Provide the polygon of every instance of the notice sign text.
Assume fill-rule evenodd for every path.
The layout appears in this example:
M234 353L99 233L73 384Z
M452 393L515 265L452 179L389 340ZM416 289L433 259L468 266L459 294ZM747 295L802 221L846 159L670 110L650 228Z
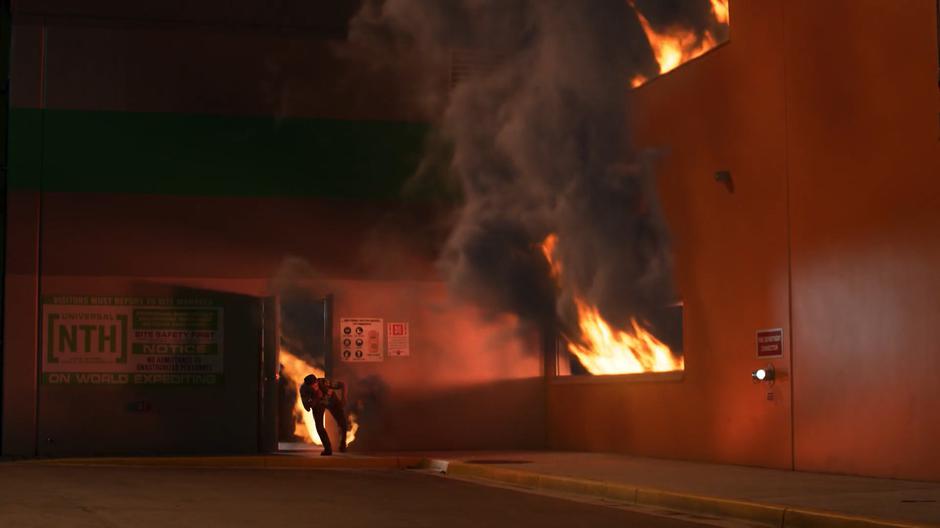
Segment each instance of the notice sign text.
M48 296L43 299L42 336L42 382L50 384L142 384L194 385L217 384L222 382L223 364L222 334L223 330L223 310L210 299L186 298L71 296Z

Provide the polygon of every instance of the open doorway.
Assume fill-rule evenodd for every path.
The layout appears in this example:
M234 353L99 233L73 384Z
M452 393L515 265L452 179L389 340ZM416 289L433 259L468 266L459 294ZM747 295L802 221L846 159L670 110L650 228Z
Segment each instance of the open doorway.
M317 434L311 413L304 410L299 400L299 388L305 376L313 373L318 377L332 377L333 369L332 339L333 303L332 295L318 297L302 294L292 294L278 299L279 324L276 402L277 446L278 451L319 451L322 444ZM328 434L333 438L337 437L337 425L328 412L324 421Z

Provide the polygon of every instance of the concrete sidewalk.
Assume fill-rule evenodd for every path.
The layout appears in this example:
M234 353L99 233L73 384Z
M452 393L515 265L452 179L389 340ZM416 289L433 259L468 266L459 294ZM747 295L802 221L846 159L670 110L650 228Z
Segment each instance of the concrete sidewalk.
M282 453L270 455L32 459L11 463L86 466L264 469L432 469L452 476L550 492L557 492L644 506L738 519L784 528L940 526L940 483L843 476L604 454L563 452L447 452L355 454L320 457L315 451Z
M455 476L490 480L523 487L580 494L650 506L745 519L773 526L806 527L940 526L940 483L895 480L809 473L602 454L558 452L486 452L482 453L427 453L427 466Z
M302 452L259 455L182 456L154 456L27 459L11 462L15 464L32 464L62 466L138 467L205 469L397 469L401 470L415 468L427 463L427 459L417 455L372 456L357 454L337 454L327 457L319 456L319 452Z

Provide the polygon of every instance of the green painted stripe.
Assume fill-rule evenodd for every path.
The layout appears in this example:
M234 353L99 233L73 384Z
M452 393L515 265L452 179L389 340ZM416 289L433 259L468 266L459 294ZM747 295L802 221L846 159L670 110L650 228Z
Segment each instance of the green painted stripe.
M30 109L16 108L11 111L10 186L15 189L40 189L51 192L98 192L190 195L309 196L373 199L401 198L403 185L413 174L419 165L429 125L421 123L231 116ZM409 196L419 198L440 195L444 188L435 183L430 187L412 189Z
M9 115L8 160L8 169L7 184L9 190L34 190L40 187L40 172L42 164L42 114L40 110L24 109L11 109Z

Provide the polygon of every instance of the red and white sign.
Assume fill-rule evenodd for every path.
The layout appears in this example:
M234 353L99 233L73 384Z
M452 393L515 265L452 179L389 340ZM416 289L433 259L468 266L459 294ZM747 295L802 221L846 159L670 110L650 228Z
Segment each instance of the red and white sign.
M776 328L774 329L766 329L758 330L756 335L757 353L757 358L775 358L783 356L783 328Z
M410 347L409 322L390 322L388 325L388 357L406 357L410 355Z

